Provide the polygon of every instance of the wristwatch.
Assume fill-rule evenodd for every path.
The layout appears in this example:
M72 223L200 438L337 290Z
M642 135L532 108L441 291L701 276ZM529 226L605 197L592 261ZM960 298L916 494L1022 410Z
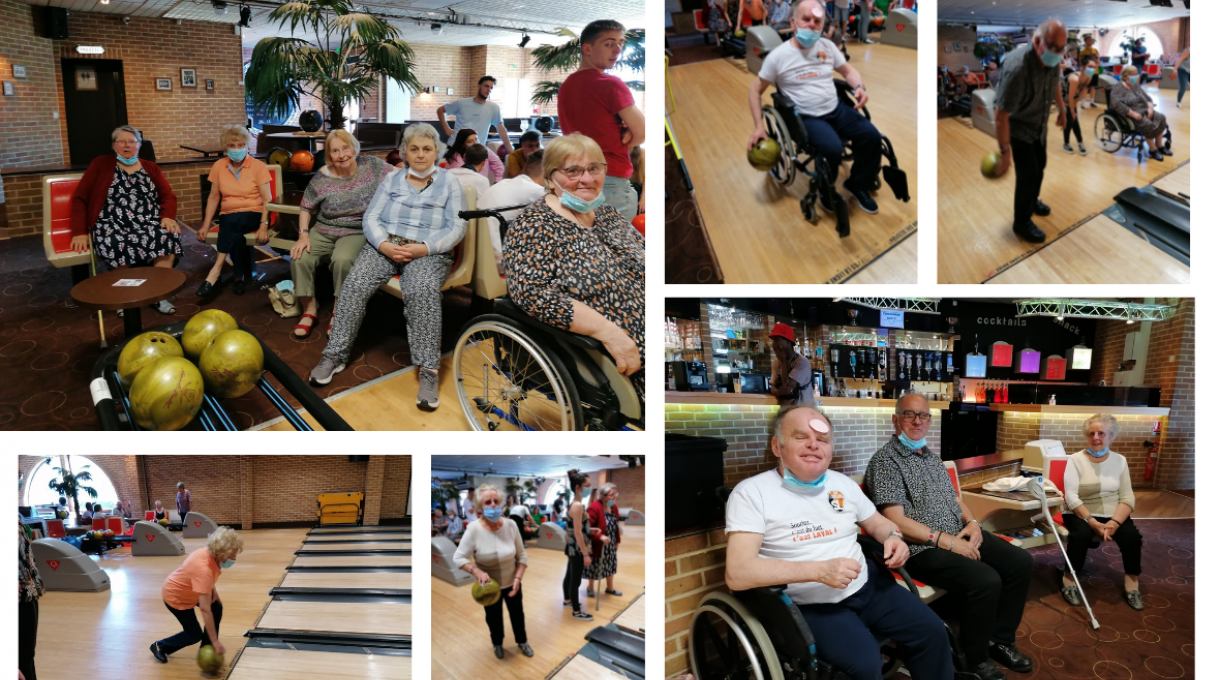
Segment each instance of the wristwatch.
M903 539L903 535L900 531L896 530L893 530L888 534L887 538L890 536L895 536L899 538L899 539Z

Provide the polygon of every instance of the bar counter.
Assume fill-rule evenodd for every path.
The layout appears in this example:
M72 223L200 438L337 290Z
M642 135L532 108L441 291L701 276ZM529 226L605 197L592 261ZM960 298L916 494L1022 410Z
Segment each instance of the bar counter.
M711 392L665 391L665 404L742 405L769 406L778 406L780 402L771 394L746 394ZM821 397L815 401L823 407L860 407L893 409L897 403L894 399ZM932 410L949 408L950 402L934 401L928 403Z

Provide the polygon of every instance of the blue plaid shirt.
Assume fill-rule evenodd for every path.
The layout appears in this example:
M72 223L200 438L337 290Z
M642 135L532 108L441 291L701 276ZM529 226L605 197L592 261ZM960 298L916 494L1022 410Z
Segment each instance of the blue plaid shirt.
M465 237L466 222L458 217L458 212L465 208L466 200L460 183L448 170L437 168L431 183L421 191L410 185L407 179L407 168L393 170L381 183L364 214L362 225L367 240L375 249L392 235L427 245L430 255L449 252Z

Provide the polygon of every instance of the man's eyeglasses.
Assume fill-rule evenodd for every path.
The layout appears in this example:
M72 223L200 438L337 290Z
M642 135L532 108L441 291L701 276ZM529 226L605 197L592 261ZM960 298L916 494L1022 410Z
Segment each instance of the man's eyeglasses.
M573 166L566 168L557 168L555 171L563 173L569 180L574 181L579 180L587 171L594 179L599 178L605 175L607 168L607 164L603 163L593 163L586 167L578 166Z
M926 412L916 412L914 411L906 410L899 413L904 422L922 422L929 421L933 414Z

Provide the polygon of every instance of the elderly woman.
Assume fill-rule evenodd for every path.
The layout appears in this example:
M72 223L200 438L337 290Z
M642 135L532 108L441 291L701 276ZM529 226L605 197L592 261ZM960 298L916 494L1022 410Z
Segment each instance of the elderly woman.
M448 523L445 535L452 540L459 541L465 529L464 523L454 510L447 510Z
M30 533L19 516L19 571L18 624L18 668L22 677L36 680L35 657L39 617L39 598L46 592L32 554Z
M314 275L319 263L328 262L332 274L335 294L337 300L343 284L366 240L362 231L362 220L376 190L385 177L394 170L394 166L373 156L360 156L360 143L346 130L331 131L326 140L325 149L326 164L311 180L302 199L299 223L300 236L290 252L292 260L292 276L297 296L304 306L304 312L294 331L295 337L306 338L317 321L318 308L315 295Z
M1173 156L1172 152L1164 148L1162 138L1167 126L1165 115L1155 110L1152 99L1140 86L1140 73L1133 65L1127 65L1122 71L1121 83L1111 88L1109 94L1109 106L1119 114L1130 118L1135 124L1135 130L1146 138L1149 144L1149 157L1162 162L1165 155Z
M158 521L162 519L166 519L168 516L160 500L156 500L154 506L154 520Z
M439 506L433 510L432 529L432 535L437 536L444 535L448 527L448 522L441 508Z
M617 364L619 372L631 376L640 400L644 401L644 325L645 283L644 238L612 207L606 204L602 190L608 166L599 145L585 135L573 134L555 139L543 153L543 180L548 193L522 213L509 228L504 249L505 278L511 299L527 313L552 326L593 337L603 344Z
M1097 414L1085 420L1083 429L1086 439L1086 448L1071 455L1065 469L1063 494L1068 512L1063 513L1063 524L1069 533L1067 555L1077 574L1082 572L1087 552L1094 542L1114 541L1120 550L1125 574L1124 583L1125 601L1135 610L1142 611L1144 607L1139 590L1141 567L1142 536L1131 519L1135 503L1127 460L1122 454L1113 453L1110 447L1120 431L1115 416ZM1061 590L1066 601L1073 606L1082 606L1079 590L1069 570L1065 570Z
M479 144L477 132L471 129L463 129L458 131L453 144L444 155L447 169L453 169L465 166L465 153L468 148ZM487 161L481 169L476 172L488 179L490 184L494 184L504 179L505 169L503 161L496 153L488 153Z
M182 253L180 229L176 219L176 197L157 164L137 157L142 141L139 131L125 124L112 131L112 154L95 157L82 177L72 198L70 217L73 232L84 232L72 239L71 248L78 252L89 252L91 242L96 255L112 269L133 266L150 266L172 268ZM176 314L176 309L169 300L163 300L151 306L164 314Z
M220 527L208 537L206 546L197 549L190 554L179 568L169 575L163 585L162 596L166 606L182 626L182 632L152 643L150 650L158 662L167 663L169 654L200 642L202 646L210 645L222 656L226 651L218 633L223 613L223 606L215 586L222 570L232 567L238 554L243 551L243 540L232 528ZM194 607L199 607L203 620L202 628L194 612Z
M209 295L218 281L227 255L232 255L234 270L233 292L238 295L244 294L248 280L253 276L253 247L246 246L245 235L255 231L258 243L265 244L269 239L268 205L272 199L270 188L271 177L266 164L248 154L250 135L245 128L234 126L224 130L220 137L222 146L226 148L226 157L219 160L212 166L208 178L211 183L211 190L207 202L204 219L197 233L198 241L204 242L219 208L219 232L216 247L219 254L215 262L196 292L201 298Z
M418 408L431 411L439 406L438 376L441 335L441 287L456 261L452 250L465 238L466 222L457 216L466 204L461 184L447 171L436 166L443 147L433 126L418 124L405 129L400 150L409 167L391 172L377 189L363 219L363 231L367 240L348 276L336 308L331 338L310 378L314 384L325 385L344 367L364 316L368 300L376 290L394 276L399 276L412 360L419 368Z
M617 546L621 541L617 508L614 504L618 494L617 487L612 483L606 483L599 488L600 497L590 503L588 510L588 520L593 541L592 565L584 569L584 577L588 580L587 595L592 596L596 595L594 581L606 579L605 594L621 596L621 592L614 589L613 580L617 570Z
M565 554L569 560L567 572L563 581L564 606L572 606L572 617L584 621L592 620L593 616L581 610L579 592L583 570L592 566L591 532L582 500L582 494L589 486L588 475L575 469L568 471L569 488L574 496L568 508L565 530Z
M458 568L471 573L482 586L494 579L501 588L501 596L495 604L485 606L485 619L489 629L494 653L499 660L504 658L503 642L504 638L503 611L502 603L507 603L515 641L525 657L533 657L533 651L527 641L521 584L527 565L527 555L517 525L504 517L505 501L503 488L495 485L483 484L476 491L483 517L469 525L454 555L454 562Z

